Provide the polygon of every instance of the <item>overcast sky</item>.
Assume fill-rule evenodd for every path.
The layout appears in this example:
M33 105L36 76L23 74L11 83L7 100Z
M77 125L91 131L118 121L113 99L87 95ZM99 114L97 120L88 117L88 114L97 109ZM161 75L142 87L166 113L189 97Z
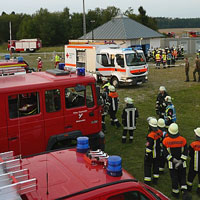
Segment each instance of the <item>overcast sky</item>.
M89 9L93 10L98 7L104 9L110 6L114 6L121 9L123 13L128 7L132 7L134 9L134 13L137 14L139 6L143 6L146 11L147 15L154 17L169 17L176 18L174 17L185 18L193 18L200 17L200 0L85 0L85 7L86 13ZM16 13L22 13L33 14L41 8L47 8L51 12L58 11L62 11L66 7L70 8L70 13L77 12L82 12L83 8L83 0L0 0L0 15L3 11L9 14L13 11Z

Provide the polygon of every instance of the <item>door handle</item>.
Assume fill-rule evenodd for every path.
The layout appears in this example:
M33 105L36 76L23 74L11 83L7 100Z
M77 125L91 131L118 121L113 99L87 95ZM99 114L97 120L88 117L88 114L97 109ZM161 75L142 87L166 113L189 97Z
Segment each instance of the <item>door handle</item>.
M12 137L8 139L9 141L16 140L20 137Z

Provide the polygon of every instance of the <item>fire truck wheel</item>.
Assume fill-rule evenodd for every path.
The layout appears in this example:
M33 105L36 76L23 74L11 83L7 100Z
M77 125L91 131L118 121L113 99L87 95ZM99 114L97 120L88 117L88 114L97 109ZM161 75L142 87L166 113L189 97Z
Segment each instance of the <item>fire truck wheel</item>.
M111 80L111 84L116 88L118 88L119 84L119 80L115 77L114 76Z

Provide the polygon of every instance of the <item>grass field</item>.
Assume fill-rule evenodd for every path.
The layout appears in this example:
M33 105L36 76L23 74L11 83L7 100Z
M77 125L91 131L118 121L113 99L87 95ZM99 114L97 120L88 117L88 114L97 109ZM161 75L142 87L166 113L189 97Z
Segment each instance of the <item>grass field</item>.
M118 91L120 99L120 104L118 114L118 118L121 122L121 114L124 104L124 97L133 97L135 106L139 109L139 118L137 122L137 128L134 134L134 140L132 144L127 143L123 145L121 142L122 128L120 129L110 126L108 115L106 118L107 131L106 136L106 152L110 155L120 155L123 160L123 167L136 178L141 181L143 181L143 163L146 138L148 131L147 117L152 116L156 117L155 108L155 103L159 88L162 84L167 88L167 92L172 96L174 105L175 105L177 114L177 122L179 126L180 134L186 138L189 144L194 138L194 134L193 130L200 125L200 83L196 82L184 82L185 76L183 61L178 61L176 67L164 69L155 69L154 65L150 63L149 66L149 81L141 86L120 87ZM58 48L45 49L48 53L44 53L44 50L33 54L24 54L23 57L31 66L36 68L37 64L36 57L41 56L44 64L43 70L54 67L53 58L53 51L59 52L63 52L63 47L56 47ZM165 174L160 176L159 182L156 188L172 199L171 194L171 182L167 168ZM189 57L191 66L190 69L190 80L193 80L192 73L194 66L194 57ZM194 200L200 199L194 194L197 187L197 177L195 181L192 195ZM59 54L63 57L63 53Z

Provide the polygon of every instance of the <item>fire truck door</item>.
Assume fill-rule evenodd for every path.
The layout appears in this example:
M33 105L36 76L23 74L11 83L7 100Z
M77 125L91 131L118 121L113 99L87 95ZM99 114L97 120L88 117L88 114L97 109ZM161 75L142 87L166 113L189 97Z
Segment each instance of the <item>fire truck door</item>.
M65 131L66 133L70 132L79 131L84 135L88 135L93 133L98 132L99 124L99 114L97 109L95 109L93 90L94 85L86 85L84 90L77 90L76 87L72 87L68 88L65 89L65 107L66 105L65 112Z
M6 109L4 108L7 108L3 105L5 105L5 96L1 95L0 98L0 103L1 101L0 108L1 112L0 117L0 152L3 152L8 151L8 145L7 132L6 113Z
M17 154L28 155L38 153L44 151L44 124L42 112L41 95L39 95L39 92L32 92L28 93L24 93L15 95L8 95L7 105L8 121L8 136L9 150L13 150Z

